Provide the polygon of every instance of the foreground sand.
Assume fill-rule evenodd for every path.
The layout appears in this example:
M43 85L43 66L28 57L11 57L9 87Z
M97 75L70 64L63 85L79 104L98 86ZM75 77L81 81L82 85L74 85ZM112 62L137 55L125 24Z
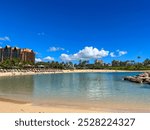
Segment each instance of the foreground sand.
M64 102L54 102L50 105L49 106L45 105L34 105L34 104L22 101L18 101L9 99L6 99L0 98L0 113L100 113L120 113L124 112L129 113L131 112L136 113L143 113L150 112L150 105L146 104L122 103L118 103L110 102L102 103L95 105L96 104L82 103L84 102L77 103L72 102L66 105L66 103Z
M34 105L30 103L23 102L10 100L8 99L4 100L6 99L1 99L0 102L0 113L50 113L48 112L53 113L69 113L78 112L76 113L82 112L80 113L87 112L93 112L89 110L76 108L72 108L53 106L40 106ZM92 111L94 112L95 112L97 111Z
M12 103L4 102L0 102L0 112L3 113L45 113L50 112L54 113L56 112L58 113L63 112L61 113L65 112L64 113L68 112L72 113L70 112L90 112L88 111L83 110L71 109L64 108L50 107L46 107L34 106L31 104L20 104Z

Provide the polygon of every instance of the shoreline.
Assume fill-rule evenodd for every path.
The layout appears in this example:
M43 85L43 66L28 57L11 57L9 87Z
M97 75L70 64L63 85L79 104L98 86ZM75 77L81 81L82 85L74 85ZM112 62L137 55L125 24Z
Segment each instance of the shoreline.
M49 106L45 104L45 105L38 104L34 104L30 102L20 101L12 99L10 99L0 98L0 113L82 113L87 112L85 113L95 112L93 113L100 112L104 112L102 113L107 112L102 109L99 111L87 109L83 106L79 107L77 107L74 105L69 105L65 106L64 104L60 102L61 103L54 103L54 102Z
M86 69L84 70L50 70L46 71L48 70L42 71L37 71L39 72L34 71L30 71L18 72L12 72L14 71L10 72L0 72L0 77L18 76L33 75L50 74L56 74L71 73L105 73L109 72L107 73L111 72L109 73L114 72L150 72L150 70L146 70L140 71L142 70L137 71L139 70L135 71L123 70L96 70Z
M87 102L73 102L59 101L59 102L54 100L49 105L41 103L37 104L31 103L32 102L19 101L11 99L0 98L0 113L96 113L100 112L101 113L145 113L150 112L150 105L140 104L132 103L128 103L118 102L120 103L114 102L101 102L98 104L91 103Z

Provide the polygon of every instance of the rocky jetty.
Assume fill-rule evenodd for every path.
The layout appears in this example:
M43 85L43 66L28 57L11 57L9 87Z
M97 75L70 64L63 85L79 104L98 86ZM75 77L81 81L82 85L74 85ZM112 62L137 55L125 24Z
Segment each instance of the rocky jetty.
M124 80L126 80L137 83L143 83L150 84L150 72L146 72L135 76L130 76L124 77Z

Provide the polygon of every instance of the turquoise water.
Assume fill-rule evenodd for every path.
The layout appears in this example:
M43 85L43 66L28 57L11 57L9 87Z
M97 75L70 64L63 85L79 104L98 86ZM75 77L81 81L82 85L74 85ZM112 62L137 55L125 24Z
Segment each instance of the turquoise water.
M8 98L21 100L25 100L33 102L40 102L44 101L48 102L56 99L58 100L75 101L73 100L78 101L85 102L83 101L92 102L112 101L115 102L123 102L127 103L129 102L150 104L150 85L144 84L138 84L125 81L122 80L124 76L135 75L140 73L126 72L120 72L118 73L79 73L57 74L39 75L27 76L5 77L0 77L0 97L3 98Z

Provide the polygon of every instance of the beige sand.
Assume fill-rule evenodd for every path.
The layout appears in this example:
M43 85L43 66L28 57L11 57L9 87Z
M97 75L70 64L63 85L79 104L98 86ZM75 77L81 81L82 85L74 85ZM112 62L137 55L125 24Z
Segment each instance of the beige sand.
M51 72L31 72L33 71L26 72L0 72L0 77L9 76L17 76L26 75L30 75L45 74L50 74L65 73L80 73L95 72L148 72L146 71L133 71L119 70L93 70L88 69L84 70L66 70Z
M61 102L55 102L54 100L50 106L42 105L34 105L31 103L26 102L22 101L18 101L9 99L6 99L0 98L0 112L3 113L7 112L8 113L98 113L96 112L105 113L109 113L116 112L114 113L127 112L137 112L141 113L150 112L150 104L148 105L143 104L125 103L107 102L102 102L98 104L94 105L96 104L81 102L73 102L66 104L65 100L64 102L60 101Z
M39 106L33 105L30 103L23 102L10 100L8 99L0 99L0 113L65 113L80 112L92 112L92 111L84 109L74 108L63 107L57 106L53 105L55 106Z

